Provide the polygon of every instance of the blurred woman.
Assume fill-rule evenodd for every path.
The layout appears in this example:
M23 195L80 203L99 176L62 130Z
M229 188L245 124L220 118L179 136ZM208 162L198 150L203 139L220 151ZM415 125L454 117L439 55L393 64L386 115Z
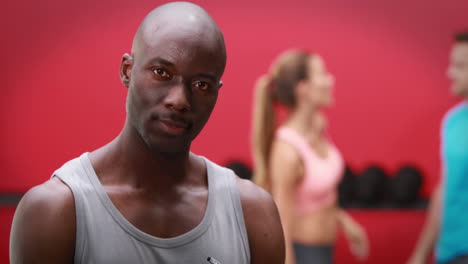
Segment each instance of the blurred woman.
M319 263L332 263L337 230L341 227L350 244L352 252L361 259L368 255L368 243L364 230L349 215L337 207L337 186L343 173L344 163L339 151L326 136L326 120L320 110L331 104L334 78L327 70L323 60L319 55L297 50L290 50L281 54L271 67L270 73L261 77L256 84L256 94L254 110L253 151L255 164L254 181L273 195L279 209L286 241L286 264ZM286 107L288 111L285 121L276 128L274 103L278 103Z

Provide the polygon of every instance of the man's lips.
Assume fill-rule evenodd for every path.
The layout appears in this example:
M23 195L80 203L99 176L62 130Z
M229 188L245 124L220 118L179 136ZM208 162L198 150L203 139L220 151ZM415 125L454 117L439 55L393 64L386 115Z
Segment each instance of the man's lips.
M163 119L159 121L169 126L170 126L178 128L188 128L188 124L185 122L178 121L165 119Z
M160 119L159 121L165 131L171 134L181 134L187 130L190 126L191 125L187 122L181 121L182 120L166 119Z

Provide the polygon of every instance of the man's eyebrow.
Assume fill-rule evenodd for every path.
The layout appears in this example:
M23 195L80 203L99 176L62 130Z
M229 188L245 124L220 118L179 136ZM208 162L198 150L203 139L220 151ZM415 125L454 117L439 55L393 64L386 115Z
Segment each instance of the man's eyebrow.
M160 57L157 57L152 59L148 62L151 64L158 63L164 64L166 66L173 66L175 65L171 62L165 59Z
M202 74L198 74L199 77L209 79L214 82L216 82L217 79L214 75L210 74L206 74L200 73Z
M163 58L159 57L155 57L149 61L149 64L153 64L158 63L162 64L166 66L174 67L175 65L171 62ZM213 74L203 73L201 73L197 75L199 77L209 79L214 82L218 81L217 80L216 76Z

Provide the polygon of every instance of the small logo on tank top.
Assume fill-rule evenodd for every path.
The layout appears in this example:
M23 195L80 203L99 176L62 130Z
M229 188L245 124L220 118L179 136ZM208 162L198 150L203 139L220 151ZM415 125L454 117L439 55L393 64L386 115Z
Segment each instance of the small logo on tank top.
M207 260L209 263L214 264L221 264L221 263L212 257L208 257Z

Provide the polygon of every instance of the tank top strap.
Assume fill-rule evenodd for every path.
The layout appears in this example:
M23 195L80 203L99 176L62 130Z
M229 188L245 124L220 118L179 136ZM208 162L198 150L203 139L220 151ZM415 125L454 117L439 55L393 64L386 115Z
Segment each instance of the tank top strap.
M210 180L213 186L212 190L212 194L215 199L218 200L214 209L215 212L225 211L226 216L232 220L228 221L236 226L234 227L238 232L239 238L242 242L243 247L242 249L248 258L250 263L250 253L248 237L244 218L240 195L237 183L237 175L230 169L220 166L204 157L200 156L205 160L208 170L212 171L212 177Z
M282 127L277 130L276 135L277 138L286 142L292 145L299 153L302 158L309 158L311 154L311 150L309 145L307 141L298 133L292 129L286 127Z
M99 199L96 193L95 194L93 183L87 176L85 167L83 163L83 160L88 153L83 153L80 157L70 160L63 165L52 174L51 178L56 177L60 179L71 191L73 195L75 208L75 221L76 227L75 250L74 263L82 263L81 258L86 246L87 235L86 231L88 227L86 221L89 213L87 209L87 203L88 205L90 200L99 210L103 210L104 208L100 202L99 204Z

